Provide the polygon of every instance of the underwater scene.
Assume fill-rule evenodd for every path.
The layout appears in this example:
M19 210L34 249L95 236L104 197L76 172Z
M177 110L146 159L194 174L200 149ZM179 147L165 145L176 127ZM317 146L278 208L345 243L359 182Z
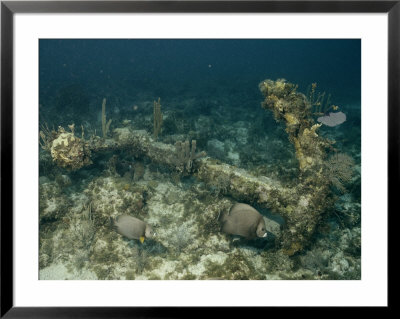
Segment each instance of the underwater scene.
M40 39L39 47L39 280L361 280L361 39Z

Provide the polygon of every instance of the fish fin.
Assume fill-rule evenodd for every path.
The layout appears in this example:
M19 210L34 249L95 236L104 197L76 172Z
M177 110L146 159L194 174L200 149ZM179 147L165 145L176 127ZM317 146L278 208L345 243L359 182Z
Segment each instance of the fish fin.
M141 236L140 239L139 239L142 244L143 244L143 243L145 239L145 237L143 236Z
M227 214L225 210L221 210L218 215L217 220L219 222L223 223L225 220L226 214Z
M228 213L229 215L231 212L239 203L236 202L236 203L231 206Z

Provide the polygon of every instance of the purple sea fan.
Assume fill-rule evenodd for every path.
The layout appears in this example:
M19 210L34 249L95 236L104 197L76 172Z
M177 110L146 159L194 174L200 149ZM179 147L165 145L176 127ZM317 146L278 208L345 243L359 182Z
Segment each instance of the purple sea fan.
M346 114L342 112L336 112L334 113L330 112L330 113L321 117L318 117L317 121L322 123L328 126L333 127L338 125L341 124L346 121Z

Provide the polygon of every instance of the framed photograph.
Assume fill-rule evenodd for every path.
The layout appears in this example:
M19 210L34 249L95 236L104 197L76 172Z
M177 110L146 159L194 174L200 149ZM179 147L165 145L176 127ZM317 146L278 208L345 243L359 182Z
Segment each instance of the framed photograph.
M399 27L400 3L396 1L73 1L1 1L1 316L13 317L178 317L194 310L223 312L225 307L388 306L388 212L392 207L399 175Z

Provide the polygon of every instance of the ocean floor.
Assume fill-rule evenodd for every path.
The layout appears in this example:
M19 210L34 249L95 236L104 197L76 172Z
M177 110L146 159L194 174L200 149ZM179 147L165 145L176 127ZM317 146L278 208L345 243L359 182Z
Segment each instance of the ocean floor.
M256 207L265 220L268 237L248 241L221 233L217 220L220 213L229 209L237 200L225 194L223 182L217 185L208 185L191 176L182 176L145 158L138 158L128 152L104 153L94 158L94 164L71 173L54 165L48 152L40 149L40 232L39 271L41 280L176 280L224 280L361 279L361 205L358 196L361 176L359 149L347 146L346 137L338 130L326 130L324 134L337 140L356 161L355 175L347 193L338 194L334 213L324 217L309 247L300 253L290 256L276 248L275 241L284 226L284 221L281 216L274 215L265 208ZM236 120L225 115L223 124L217 114L213 117L199 116L193 121L183 121L178 111L165 112L161 141L168 144L184 139L188 129L193 129L190 135L198 140L198 149L206 151L208 156L245 169L254 174L271 176L289 184L297 172L297 163L292 145L288 142L284 129L269 117L256 119L249 117ZM153 239L145 239L143 243L137 240L128 240L113 229L110 219L123 214L136 217L152 225L156 235ZM122 107L112 113L114 129L119 125L151 130L152 119L149 114L141 113L134 116ZM275 126L271 134L260 134L264 125ZM216 107L214 112L222 112Z

